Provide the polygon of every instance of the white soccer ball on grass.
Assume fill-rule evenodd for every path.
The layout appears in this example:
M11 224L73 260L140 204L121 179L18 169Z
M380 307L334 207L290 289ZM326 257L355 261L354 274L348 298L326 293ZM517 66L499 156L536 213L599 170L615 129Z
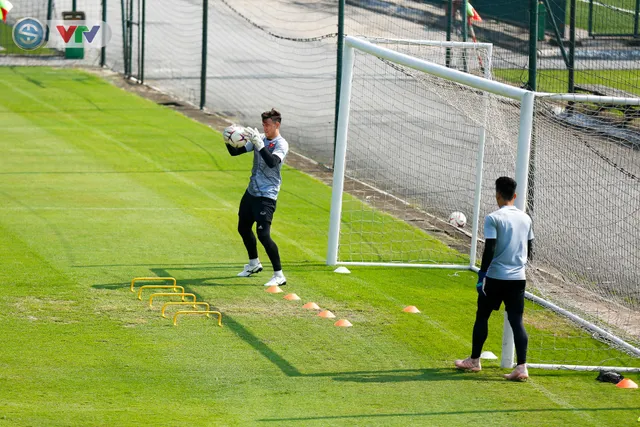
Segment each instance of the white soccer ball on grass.
M450 214L449 219L449 223L453 226L457 227L462 228L466 225L467 220L465 215L461 212L457 211Z
M249 137L246 132L244 127L235 125L232 125L224 129L223 134L224 142L227 144L237 148L245 146L248 141L249 141Z

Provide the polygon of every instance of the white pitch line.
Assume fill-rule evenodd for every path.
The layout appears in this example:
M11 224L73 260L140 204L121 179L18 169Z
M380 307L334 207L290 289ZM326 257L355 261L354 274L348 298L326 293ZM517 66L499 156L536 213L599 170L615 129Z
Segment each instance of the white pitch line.
M598 424L594 422L593 417L587 412L575 407L568 402L557 395L553 393L530 377L527 381L535 390L539 392L551 401L557 405L570 410L574 411L583 418L583 422L586 421L593 425L597 426ZM582 422L581 425L585 425Z

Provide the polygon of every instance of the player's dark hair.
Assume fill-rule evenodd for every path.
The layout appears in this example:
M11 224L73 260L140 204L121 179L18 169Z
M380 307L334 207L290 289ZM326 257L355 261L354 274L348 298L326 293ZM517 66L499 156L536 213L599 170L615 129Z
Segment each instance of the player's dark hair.
M496 187L496 193L500 194L503 199L509 201L513 200L516 190L517 184L515 180L509 177L504 176L498 178L495 183Z
M261 114L262 120L263 121L270 119L275 123L281 123L282 119L280 112L273 108L269 111L266 111Z

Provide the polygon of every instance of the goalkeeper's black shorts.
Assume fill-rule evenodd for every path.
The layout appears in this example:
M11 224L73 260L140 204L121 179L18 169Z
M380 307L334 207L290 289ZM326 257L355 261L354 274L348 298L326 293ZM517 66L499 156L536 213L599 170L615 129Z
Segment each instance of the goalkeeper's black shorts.
M485 280L484 295L479 295L478 300L478 309L485 311L499 310L502 303L504 301L506 311L512 313L523 313L524 309L524 297L526 280L500 280L487 277Z
M254 222L260 223L261 222L271 223L276 209L276 200L263 197L257 197L253 196L246 191L241 200L238 213L240 222L245 222L251 224Z

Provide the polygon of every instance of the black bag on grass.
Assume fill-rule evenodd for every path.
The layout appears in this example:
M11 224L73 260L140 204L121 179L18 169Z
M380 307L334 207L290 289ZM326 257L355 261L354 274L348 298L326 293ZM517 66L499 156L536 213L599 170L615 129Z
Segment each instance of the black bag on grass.
M600 371L598 377L595 379L602 382L610 382L614 384L616 384L625 378L620 374L616 372L610 371Z

